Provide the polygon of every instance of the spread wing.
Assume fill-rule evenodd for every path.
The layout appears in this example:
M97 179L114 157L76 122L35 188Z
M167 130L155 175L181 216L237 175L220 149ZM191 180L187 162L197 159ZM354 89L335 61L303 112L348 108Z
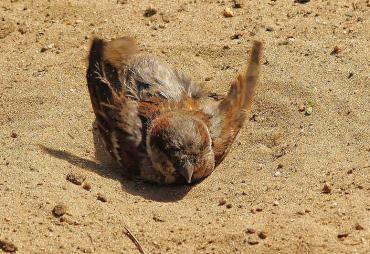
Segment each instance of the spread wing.
M215 160L216 166L222 161L227 154L235 138L242 126L247 116L247 112L251 107L259 74L260 60L262 48L262 44L259 42L254 42L251 55L246 73L239 74L235 81L232 82L228 95L215 107L212 114L213 116L210 122L210 130L213 141L213 147L215 155Z
M89 64L86 77L87 77L88 88L92 105L97 121L98 127L106 145L107 149L118 162L130 168L135 167L139 158L138 148L142 139L142 123L138 115L138 102L126 96L126 92L119 75L120 69L131 56L135 53L133 40L126 38L122 38L108 42L98 39L93 40L89 56Z

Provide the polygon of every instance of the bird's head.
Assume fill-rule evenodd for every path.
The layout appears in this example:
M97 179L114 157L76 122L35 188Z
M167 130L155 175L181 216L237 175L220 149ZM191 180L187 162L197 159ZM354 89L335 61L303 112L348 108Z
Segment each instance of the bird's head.
M214 167L214 154L212 148L212 143L208 129L205 123L196 117L176 112L167 114L160 116L153 121L147 136L147 149L153 165L155 169L164 177L164 183L179 183L183 182L190 183L205 177L213 171Z

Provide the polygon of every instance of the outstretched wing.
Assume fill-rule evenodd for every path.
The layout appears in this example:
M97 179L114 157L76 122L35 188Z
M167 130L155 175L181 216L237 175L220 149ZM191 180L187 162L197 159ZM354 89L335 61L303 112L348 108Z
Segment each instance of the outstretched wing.
M141 120L138 116L138 108L137 101L128 98L119 75L120 67L124 66L134 52L133 48L133 41L128 38L121 38L110 42L106 42L100 39L93 40L89 56L89 64L86 77L93 109L96 116L98 127L106 145L107 149L117 161L128 168L134 167L138 159L138 146L140 145L142 138L141 130L142 126Z
M259 74L260 60L262 48L262 44L259 42L254 42L251 55L246 73L239 74L236 80L232 82L229 92L226 98L223 99L214 110L212 114L213 116L210 122L210 130L213 141L213 148L215 155L215 160L216 166L222 161L227 154L235 138L242 126L247 116L247 112L251 107Z

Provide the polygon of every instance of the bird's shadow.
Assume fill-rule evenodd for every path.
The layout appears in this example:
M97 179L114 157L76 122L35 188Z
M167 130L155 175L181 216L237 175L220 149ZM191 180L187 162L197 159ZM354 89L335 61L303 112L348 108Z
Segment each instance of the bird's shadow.
M43 151L53 157L64 160L77 167L92 171L104 177L114 179L120 181L122 188L129 193L136 196L141 196L146 199L161 202L174 202L182 199L191 189L193 185L182 185L164 186L148 183L141 180L131 178L130 176L124 173L124 170L117 165L105 149L100 136L93 123L93 132L95 151L95 156L97 162L79 157L69 152L51 148L41 145L40 146Z

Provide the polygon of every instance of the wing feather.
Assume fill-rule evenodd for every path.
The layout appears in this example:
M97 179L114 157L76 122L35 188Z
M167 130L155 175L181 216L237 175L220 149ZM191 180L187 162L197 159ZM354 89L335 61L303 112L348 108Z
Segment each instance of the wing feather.
M242 126L247 116L247 113L251 108L259 74L260 63L260 59L262 51L262 44L259 42L254 42L251 55L246 73L240 73L232 83L228 94L226 98L224 98L214 110L216 111L212 116L210 129L213 140L213 144L216 166L220 163L228 153L235 138Z

